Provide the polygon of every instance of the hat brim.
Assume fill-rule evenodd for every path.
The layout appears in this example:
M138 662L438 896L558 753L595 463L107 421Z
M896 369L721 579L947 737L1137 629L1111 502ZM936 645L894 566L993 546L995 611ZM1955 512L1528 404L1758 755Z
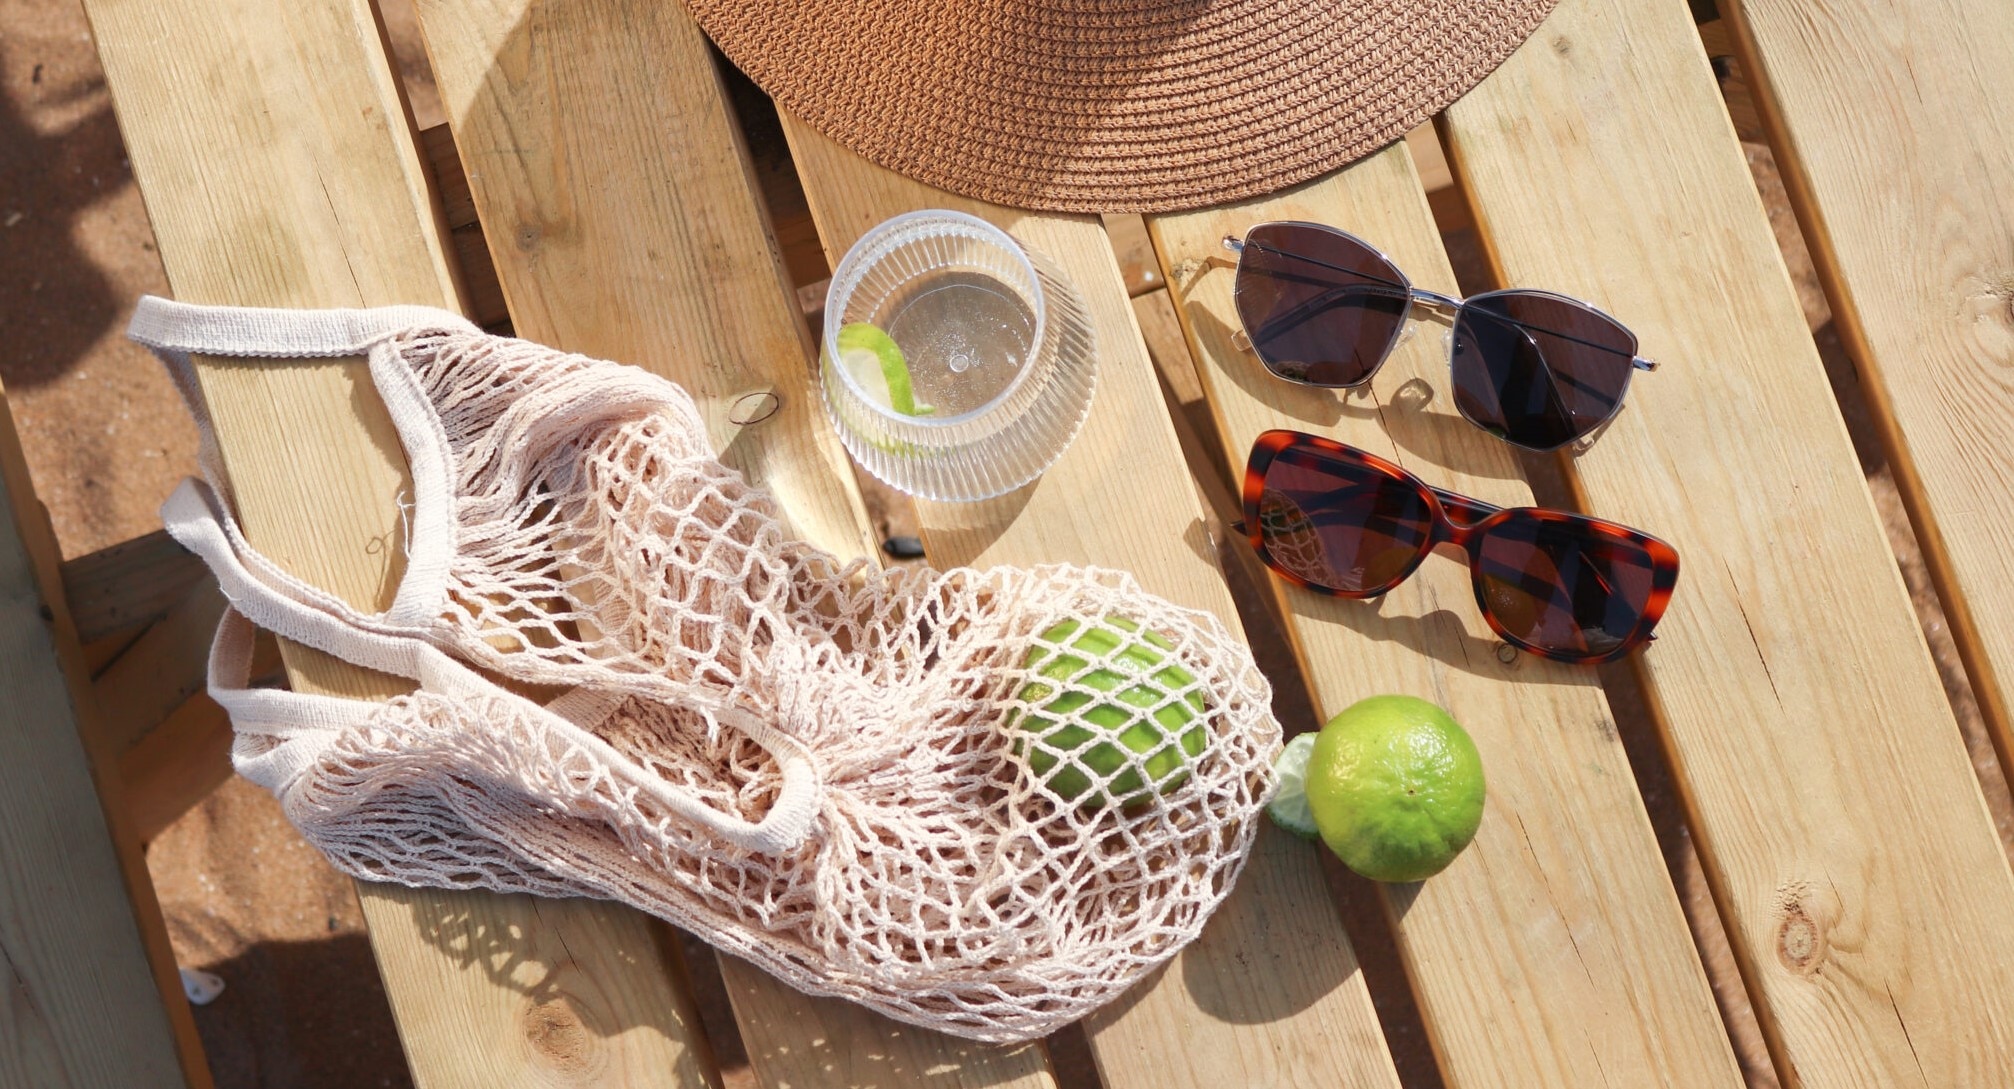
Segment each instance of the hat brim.
M874 163L951 192L1013 207L1074 212L1162 212L1219 204L1260 196L1332 171L1396 141L1481 81L1533 32L1557 0L1143 0L1127 5L1105 0L684 0L700 25L730 59L796 118Z

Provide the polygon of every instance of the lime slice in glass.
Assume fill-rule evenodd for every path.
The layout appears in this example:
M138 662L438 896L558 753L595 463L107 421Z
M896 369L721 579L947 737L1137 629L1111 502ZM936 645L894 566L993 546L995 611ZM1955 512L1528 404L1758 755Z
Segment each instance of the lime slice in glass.
M918 416L934 413L934 406L920 403L915 399L910 372L900 348L886 332L871 323L855 322L843 326L838 332L836 340L840 361L867 395L903 415Z
M1279 784L1276 794L1268 806L1268 814L1277 825L1303 838L1312 840L1318 838L1319 830L1307 798L1305 785L1306 773L1317 735L1313 733L1304 733L1287 742L1275 763Z

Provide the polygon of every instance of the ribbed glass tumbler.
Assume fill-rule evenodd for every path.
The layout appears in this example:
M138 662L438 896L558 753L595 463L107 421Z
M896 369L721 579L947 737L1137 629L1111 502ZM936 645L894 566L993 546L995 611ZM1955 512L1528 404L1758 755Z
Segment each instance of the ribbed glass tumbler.
M1094 334L1081 300L1050 260L1022 248L1010 235L983 220L959 212L928 210L901 215L870 230L842 258L827 293L820 373L825 406L851 456L878 479L906 493L936 501L974 501L1005 494L1037 478L1067 448L1088 413L1096 378Z

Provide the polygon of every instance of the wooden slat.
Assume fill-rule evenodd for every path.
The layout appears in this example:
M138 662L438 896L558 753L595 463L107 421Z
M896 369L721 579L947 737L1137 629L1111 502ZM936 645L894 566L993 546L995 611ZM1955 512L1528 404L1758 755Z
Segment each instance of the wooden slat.
M116 629L83 646L84 659L89 673L94 677L137 641L147 631L143 625Z
M379 970L394 1001L394 1011L417 1085L481 1088L523 1085L719 1089L719 1075L676 956L660 927L638 912L603 901L447 892L358 884Z
M419 132L419 145L437 185L443 221L449 232L463 287L463 295L467 316L485 328L508 323L508 311L476 210L470 188L447 124L437 123Z
M1208 412L1203 389L1188 348L1171 293L1166 289L1157 289L1134 297L1132 305L1144 344L1174 405L1184 412Z
M1241 519L1241 504L1233 477L1222 458L1216 420L1207 401L1169 289L1159 288L1133 298L1131 304L1145 347L1153 363L1178 444L1205 511L1209 535L1218 543L1217 559L1235 596L1239 587L1266 586L1271 577L1251 549L1244 547L1229 527ZM1256 649L1269 645L1283 655L1291 654L1279 599L1270 593L1253 593L1238 600L1258 606L1258 613L1242 612L1248 640ZM1272 673L1263 657L1258 661L1278 693L1284 681ZM1284 728L1293 731L1297 724L1283 721ZM1254 631L1255 617L1262 628Z
M200 561L177 543L162 529L62 563L61 572L64 589L82 643L90 644L126 628L154 622L185 597L190 589L209 576Z
M227 604L213 580L204 580L97 677L93 685L108 750L122 755L205 687L210 641Z
M0 583L0 828L0 1086L45 1087L208 1086L209 1078L138 841L118 810L122 792L115 761L103 747L86 743L95 710L81 652L59 585L57 541L35 495L13 422L0 392Z
M106 723L101 730L103 751L118 759L122 781L120 797L137 841L148 843L230 777L233 733L227 712L200 689L154 723ZM255 642L250 675L255 683L278 674L282 667L276 640L264 635ZM206 631L194 640L206 654L211 637ZM102 676L93 685L103 702L108 693Z
M1134 570L1148 588L1187 605L1211 609L1235 629L1237 621L1204 528L1204 513L1185 470L1107 238L1095 218L1022 213L951 196L874 167L787 116L784 121L828 255L833 262L864 230L890 215L920 207L950 207L986 217L1056 262L1080 291L1097 332L1099 379L1092 414L1072 446L1039 482L1001 499L979 504L918 504L930 555L939 565L1090 561ZM1290 1084L1395 1085L1397 1080L1353 956L1325 890L1313 847L1266 829L1238 888L1198 941L1162 972L1086 1022L1100 1074L1108 1088Z
M683 384L699 403L726 461L777 495L796 533L843 556L875 554L870 526L835 435L825 422L811 378L809 339L753 186L748 159L702 36L679 7L659 0L599 0L559 6L520 0L420 0L429 54L518 334L567 349L645 366ZM736 958L720 963L757 1077L772 1086L836 1084L920 1085L954 1077L963 1085L1051 1085L1041 1048L990 1048L903 1026L846 1002L803 996ZM731 415L759 390L781 402L775 414L746 429L734 426Z
M383 57L374 14L361 0L289 5L281 16L257 4L155 4L124 0L95 0L88 6L120 119L171 282L183 300L268 305L364 305L381 302L452 303L455 297L424 172L412 145L397 84ZM199 369L246 529L275 559L302 576L364 602L386 597L395 578L396 496L406 487L402 455L360 363L282 367L207 363Z
M1142 217L1132 214L1109 214L1100 217L1119 265L1123 282L1129 295L1136 297L1166 286Z
M345 306L414 303L457 305L437 206L369 0L331 0L274 6L255 0L93 0L88 6L121 124L173 288L183 300L254 305ZM698 1085L712 1076L687 998L666 975L655 937L634 913L604 903L542 905L530 898L360 886L381 972L417 1079L428 1086L502 1084L535 1071L592 1072L606 1084L653 1083L682 1070ZM403 456L360 361L276 366L202 361L198 372L250 539L295 573L367 607L387 603L399 571L397 498L406 488ZM398 684L289 647L289 673L296 688L383 697Z
M730 463L778 496L800 534L846 556L873 552L856 492L833 479L846 460L809 384L808 337L753 195L751 175L701 36L676 7L652 0L595 0L561 8L520 0L420 0L419 9L434 70L518 334L573 351L642 365L680 381L695 398ZM735 402L758 390L775 390L782 406L764 422L743 430L729 422Z
M149 843L233 774L230 758L233 733L227 712L206 695L200 694L185 701L120 758L121 798L135 837L142 843Z
M1377 604L1331 598L1281 587L1319 708L1330 714L1371 693L1400 692L1432 699L1469 728L1483 755L1490 796L1476 842L1447 870L1417 887L1382 886L1429 1032L1450 1086L1738 1085L1740 1075L1595 672L1507 651L1476 610L1466 564L1435 557ZM1317 183L1243 206L1149 219L1223 433L1222 456L1241 468L1255 438L1269 428L1288 427L1334 437L1405 465L1433 484L1509 507L1533 502L1512 450L1461 419L1450 404L1441 327L1427 323L1393 353L1368 390L1348 395L1280 382L1231 341L1239 322L1232 299L1233 269L1209 263L1223 239L1269 219L1332 223L1374 242L1421 286L1454 293L1454 279L1410 155L1400 145Z
M724 980L757 1082L768 1089L791 1089L821 1087L879 1089L914 1086L924 1089L1054 1089L1056 1081L1041 1043L988 1045L898 1023L851 1003L832 999L816 999L793 992L747 963L723 955L720 959Z
M2014 682L2014 617L2005 606L2006 589L2014 583L2014 554L2006 547L2014 517L2004 498L2014 493L2014 321L2014 123L2014 8L2001 0L1943 0L1898 4L1848 0L1743 0L1726 5L1739 57L1757 89L1760 109L1844 342L1857 363L1969 674L2007 767L2014 768L2014 727L2007 685Z
M1685 563L1659 642L1636 661L1676 771L1710 880L1785 1083L1936 1086L2001 1084L2014 1060L2014 884L1782 263L1685 6L1675 0L1565 0L1527 45L1446 114L1444 135L1501 280L1585 296L1631 325L1663 368L1637 382L1621 415L1573 469L1591 509L1671 539ZM1899 251L1941 243L1898 228L1886 241ZM1875 105L1835 96L1828 107L1852 117Z

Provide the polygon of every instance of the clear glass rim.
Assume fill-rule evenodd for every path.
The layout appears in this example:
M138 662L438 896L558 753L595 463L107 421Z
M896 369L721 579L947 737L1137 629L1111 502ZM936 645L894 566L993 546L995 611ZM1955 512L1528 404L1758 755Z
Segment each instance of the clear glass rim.
M870 229L848 249L832 276L825 303L825 326L821 335L822 356L830 362L827 367L859 402L881 416L907 426L938 428L954 426L978 419L1011 399L1029 379L1036 356L1043 351L1046 332L1046 302L1040 276L1024 247L1006 231L977 216L946 209L922 209L895 216ZM1034 317L1029 354L1005 388L982 405L959 414L947 416L911 416L894 411L892 406L885 406L863 389L848 369L839 365L837 341L845 306L858 286L862 268L885 257L882 244L886 237L925 223L946 221L971 228L1007 253L1027 278Z

